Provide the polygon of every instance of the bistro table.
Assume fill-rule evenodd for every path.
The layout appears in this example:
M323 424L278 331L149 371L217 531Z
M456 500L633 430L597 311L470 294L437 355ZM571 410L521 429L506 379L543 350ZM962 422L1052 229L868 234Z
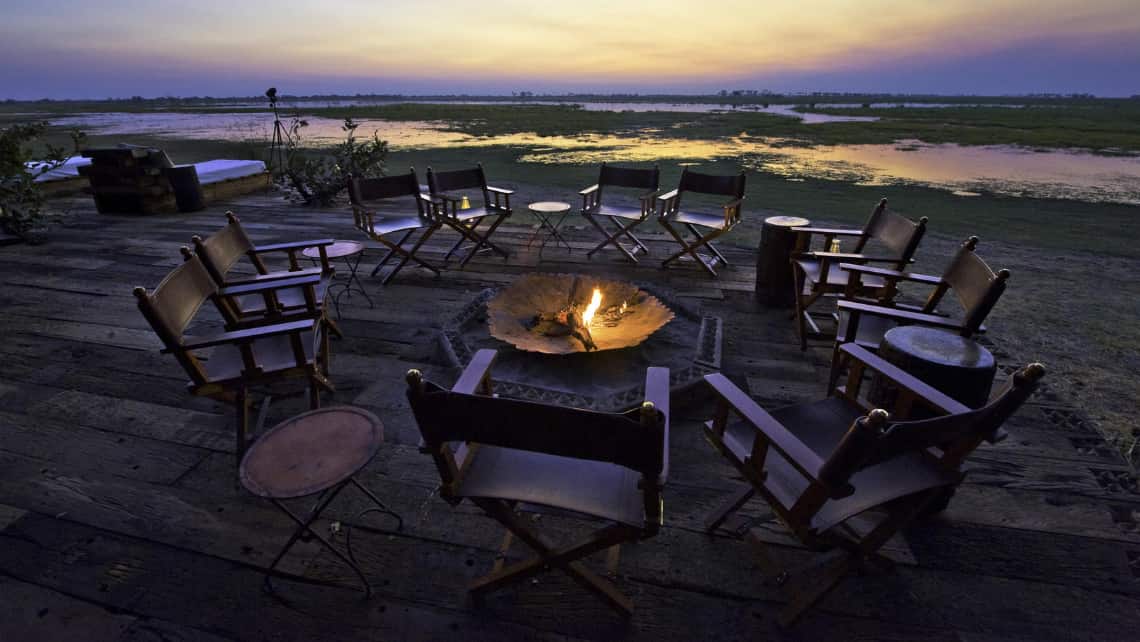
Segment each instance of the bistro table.
M549 240L554 239L557 247L557 243L561 242L568 251L572 251L570 245L561 234L559 229L571 209L571 205L565 202L543 201L528 204L528 209L539 221L539 226L528 242L528 248L545 230L546 234L542 239L539 250L540 254ZM554 215L561 215L556 222L552 222Z
M250 446L240 464L239 479L248 492L268 500L297 524L297 528L266 570L265 589L272 593L270 578L275 567L303 534L307 533L352 568L364 585L366 594L371 596L371 587L356 561L351 548L351 536L346 525L346 555L311 526L346 485L354 485L374 504L357 514L357 520L371 512L380 512L396 518L398 531L403 529L403 519L356 480L354 476L373 459L383 440L383 424L372 412L349 406L338 406L309 411L288 419L267 431ZM282 502L316 495L317 499L305 517L299 517Z
M343 258L349 272L347 279L342 282L334 278L334 282L329 285L328 294L332 298L338 319L340 318L339 301L341 295L350 298L353 291L363 295L368 302L370 308L375 307L358 276L357 269L364 255L365 244L357 241L337 240L331 245L324 247L328 260ZM320 259L321 248L311 247L303 250L302 254L306 257L315 261ZM340 290L334 293L336 287ZM356 257L354 262L351 257Z

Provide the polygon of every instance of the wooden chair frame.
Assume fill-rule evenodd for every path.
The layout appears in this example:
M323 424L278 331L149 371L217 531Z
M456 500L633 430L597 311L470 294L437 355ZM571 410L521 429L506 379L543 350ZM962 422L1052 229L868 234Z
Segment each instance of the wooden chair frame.
M744 195L746 175L742 172L733 176L717 176L698 173L685 168L682 172L678 188L658 197L659 211L658 221L683 249L662 260L663 268L687 255L691 257L712 277L717 277L716 264L729 266L729 262L712 242L735 227L740 222ZM713 221L713 217L694 215L706 220L702 223L698 219L686 220L686 213L681 210L682 198L685 192L729 196L731 200L721 205L723 220ZM677 228L678 223L695 238L692 242L687 241ZM712 255L709 259L698 252L704 246ZM697 229L698 225L709 228L710 232L703 234Z
M333 391L334 387L329 378L329 335L320 319L310 318L234 330L207 337L186 337L182 334L194 319L205 300L214 296L218 287L199 258L192 256L164 278L150 294L141 286L133 290L140 310L164 345L162 352L172 354L191 378L187 388L191 394L211 398L234 405L236 409L236 432L235 449L239 463L248 444L250 395L253 388L292 378L304 378L308 381L310 408L320 407L320 390ZM224 377L212 375L198 352L209 348L231 348L239 351L242 365L241 371ZM267 366L259 356L259 341L285 336L293 359L291 364L275 367ZM295 286L290 278L260 282L251 287L265 291ZM314 341L311 359L306 357L305 340Z
M587 253L589 258L608 245L612 245L633 263L637 263L636 253L641 252L649 255L649 248L633 234L633 229L648 219L656 211L654 201L659 191L660 170L656 165L651 169L637 169L613 167L603 163L600 169L597 183L578 192L582 197L582 206L580 212L583 218L596 228L606 238ZM648 190L638 196L641 210L640 218L631 218L627 216L607 214L602 211L602 203L603 193L606 186ZM614 229L608 232L600 223L599 218L605 218ZM631 248L625 247L621 241L623 237L632 242ZM624 225L618 219L626 221Z
M437 276L441 273L438 268L417 255L420 249L442 225L442 217L438 203L427 195L422 193L414 168L410 168L409 174L367 179L350 179L349 190L355 227L386 247L387 251L370 273L374 278L393 258L400 257L395 266L382 280L382 284L387 285L409 261L427 269ZM396 198L409 195L415 199L416 215L398 217L384 216L366 205L369 201ZM405 246L417 230L421 233L409 249ZM386 237L390 234L400 234L395 242Z
M829 279L833 267L845 264L862 264L874 262L889 264L893 270L900 271L911 262L924 235L928 218L922 217L915 223L890 210L885 198L878 203L862 230L835 228L802 227L793 229L797 234L797 243L792 255L795 310L794 317L801 350L806 350L809 336L823 336L809 311L811 306L824 297L836 297L847 293L848 282L836 283ZM850 295L887 303L895 292L880 285L864 284ZM873 256L863 253L869 241L889 239L897 252L890 256ZM852 252L830 252L830 245L839 236L855 238L855 246ZM805 266L809 263L818 265L819 275L817 280L809 280ZM823 250L812 250L813 239L816 235L823 237Z
M488 185L482 164L478 163L475 168L438 172L429 167L427 171L428 184L431 197L441 203L440 222L459 233L460 237L445 255L445 262L466 242L471 242L472 246L460 261L460 267L464 266L480 251L485 248L504 257L509 258L509 252L489 240L501 223L513 213L510 198L515 191ZM483 214L476 216L464 214L464 196L451 192L464 189L480 189L483 200ZM490 226L483 232L478 231L479 225L487 218L492 219Z
M864 316L881 319L897 325L920 325L952 331L967 338L986 331L983 323L1006 289L1010 273L1006 268L995 273L975 252L979 239L973 235L962 244L941 276L935 276L847 263L839 265L850 275L843 299L837 303L841 331L836 339L829 382L832 387L839 376L839 344L853 342L877 352L880 336L876 335L873 342L859 336ZM920 306L909 306L896 301L894 295L901 281L933 286L924 304ZM865 303L858 300L858 293L863 290L862 275L873 275L886 280L881 303ZM963 311L961 317L953 318L938 310L949 292L954 293Z
M486 593L533 576L549 568L558 568L625 616L632 612L633 603L610 582L577 560L609 548L608 566L612 569L617 565L619 544L654 536L663 522L661 491L668 475L669 377L667 368L648 368L645 402L626 413L611 414L496 397L490 371L496 351L480 349L450 391L424 380L418 370L409 371L407 395L423 435L421 451L431 455L441 477L440 496L455 506L466 498L507 527L501 554L490 573L472 582L468 592L477 601ZM609 522L584 539L568 545L558 546L534 528L534 521L522 518L517 511L527 510L518 499L465 495L462 487L482 449L491 447L614 464L639 473L643 508L642 523L636 526L589 513L577 513ZM535 551L534 557L507 565L504 560L515 536ZM557 510L573 510L564 505L550 504Z
M844 343L839 349L850 370L844 385L830 388L828 400L847 406L856 418L825 451L804 441L794 425L785 426L719 373L704 377L718 398L713 419L705 423L705 436L751 485L711 516L705 526L710 533L755 493L759 493L796 538L814 550L837 549L796 574L817 574L792 583L792 574L774 564L764 551L762 543L753 532L751 540L760 550L760 563L792 599L778 620L789 627L803 612L824 597L847 574L867 562L890 568L891 562L878 553L883 544L962 479L961 464L983 441L996 442L1006 437L1000 425L1030 397L1045 372L1036 362L1018 371L987 405L974 411L857 345ZM889 380L901 390L892 413L903 419L917 403L942 416L918 421L894 420L886 410L874 408L860 396L860 387L868 370ZM882 518L862 534L850 521L870 511L881 512ZM750 447L738 438L743 433L727 429L731 415L738 415L753 441ZM803 481L801 493L791 496L787 482L789 472ZM872 476L859 478L860 471L880 467ZM891 470L882 466L899 463ZM848 499L848 504L829 503Z
M205 239L195 234L191 240L194 250L184 246L180 250L185 262L197 256L219 289L212 298L228 330L306 318L322 318L335 335L344 336L336 325L326 314L326 290L334 272L326 254L326 248L333 243L334 239L321 239L256 246L246 233L237 216L231 211L226 211L227 226ZM269 271L262 256L283 251L288 257L289 271ZM320 268L302 268L298 256L304 249L318 247L322 263ZM256 272L254 277L230 278L229 271L243 256L248 258ZM250 295L261 295L263 307L250 309L241 303ZM283 292L293 292L292 303L287 305L280 299ZM277 287L265 288L259 286L269 282L278 282Z

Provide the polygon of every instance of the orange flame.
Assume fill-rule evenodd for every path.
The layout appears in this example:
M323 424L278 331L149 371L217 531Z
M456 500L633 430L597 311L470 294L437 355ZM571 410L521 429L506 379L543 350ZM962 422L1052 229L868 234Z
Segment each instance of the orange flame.
M590 302L582 314L583 325L588 327L601 304L602 296L600 289L595 288Z

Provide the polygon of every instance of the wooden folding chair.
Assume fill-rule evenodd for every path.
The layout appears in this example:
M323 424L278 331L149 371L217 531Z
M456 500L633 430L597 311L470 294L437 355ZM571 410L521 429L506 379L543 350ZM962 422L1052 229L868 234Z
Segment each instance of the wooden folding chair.
M442 213L441 222L460 234L459 238L445 256L446 261L467 241L473 245L460 262L462 268L484 247L506 258L510 253L489 240L500 224L513 213L509 198L515 191L489 186L481 163L470 169L436 172L429 167L427 171L428 185L432 197L442 202ZM469 197L460 190L480 190L482 198L482 206L472 206ZM478 227L486 218L491 220L490 226L483 232L478 232Z
M212 297L229 330L296 319L322 317L333 333L342 336L338 327L325 313L327 293L334 272L323 250L335 240L321 239L265 245L255 245L242 227L239 218L231 212L226 212L227 225L205 239L196 235L192 237L193 252L187 247L180 248L184 260L189 261L196 255L213 280L220 293ZM322 267L302 269L297 257L305 248L316 247L320 249ZM263 260L262 255L284 252L289 260L289 271L269 271ZM245 256L257 273L251 277L232 277L229 272ZM260 284L268 281L279 281L278 287L270 289L260 288Z
M407 174L373 178L354 178L349 181L349 193L352 206L355 227L386 247L388 251L370 273L374 277L391 259L400 258L393 268L382 280L382 284L388 284L410 260L438 275L439 269L416 255L419 250L441 225L438 207L432 199L422 192L413 167ZM375 207L377 201L407 197L413 197L416 208L415 214L390 214L378 212ZM409 248L404 246L416 231L422 232ZM392 234L402 234L395 242L386 237Z
M925 231L927 218L923 217L914 222L887 208L887 199L881 199L862 230L808 227L794 228L798 235L796 248L792 255L796 329L802 351L807 349L808 325L812 328L811 336L823 335L808 309L823 297L836 297L845 293L848 285L848 274L841 268L842 263L861 264L872 262L887 263L893 270L900 271L911 262ZM869 273L860 283L858 290L848 295L885 302L893 298L894 290L887 287L887 280ZM855 245L851 252L836 252L832 250L833 241L840 237L854 237ZM823 236L823 249L812 250L813 236ZM871 255L864 252L870 242L881 254Z
M252 389L292 378L303 378L308 382L310 408L320 407L320 390L334 391L328 375L329 340L321 319L310 318L240 329L206 337L183 336L204 302L211 297L228 295L225 288L219 288L203 264L196 256L192 256L166 276L150 294L142 286L134 289L140 310L164 345L163 352L173 354L190 377L188 388L191 394L208 397L236 405L236 461L241 461L248 440L250 395ZM265 291L283 289L290 280L266 280L247 287Z
M495 356L494 350L479 350L450 391L423 379L418 370L408 372L408 398L422 435L421 450L432 456L442 480L440 495L454 505L467 498L508 529L500 559L489 574L475 580L468 590L475 600L490 591L532 577L549 567L558 568L624 615L632 613L632 603L615 586L578 560L608 548L611 571L616 564L619 544L654 536L662 523L662 489L667 477L669 433L669 369L647 369L645 403L625 413L606 413L548 405L494 396L490 369ZM585 539L571 544L556 544L534 529L535 522L520 515L520 511L540 511L545 508L605 524ZM536 551L535 558L504 564L513 536Z
M706 527L711 532L755 493L759 493L795 537L814 550L836 549L815 563L794 573L777 568L754 531L751 538L760 551L760 564L791 597L778 621L786 627L827 594L848 573L868 562L889 567L891 562L877 552L898 531L948 495L963 477L960 464L983 441L995 442L1005 437L1000 425L1033 393L1045 371L1041 364L1033 363L1018 371L981 409L970 409L855 344L845 344L839 349L850 370L845 385L832 388L827 399L765 411L720 373L704 377L718 397L714 418L706 424L706 437L751 484L708 520ZM872 409L860 396L860 386L867 369L892 381L900 390L893 417L884 409ZM918 421L902 420L917 403L942 415ZM860 531L854 518L864 515L878 518L873 527Z
M634 235L632 230L650 217L655 210L654 201L658 191L660 171L656 165L651 169L638 169L613 167L602 163L597 183L578 192L582 197L581 215L606 238L587 253L588 258L608 245L612 245L623 253L630 261L637 263L636 253L640 252L649 253L648 247ZM638 196L640 208L601 203L605 187L641 190ZM614 228L612 232L605 230L599 219L606 219ZM632 242L631 248L626 248L622 243L622 236Z
M732 176L719 176L697 173L685 168L682 173L678 188L657 198L660 205L659 222L683 248L662 262L663 267L687 255L691 257L713 277L718 276L714 268L718 263L725 266L730 265L723 254L712 244L713 240L728 232L740 222L746 177L744 173ZM682 198L685 193L692 193L727 196L732 199L721 206L722 214L713 214L690 210L681 210ZM683 226L693 235L694 241L688 242L678 230L677 226ZM711 256L702 255L699 251L703 246L711 252ZM698 226L711 230L703 234L698 230Z
M832 386L839 376L839 345L850 341L877 352L885 332L899 325L920 325L953 331L967 338L984 331L983 323L1005 290L1011 272L1003 269L995 273L975 252L978 237L970 237L961 246L940 277L847 263L838 266L849 275L845 295L850 298L838 301L838 329L829 382ZM894 293L899 283L904 281L933 286L923 306L909 306L895 300ZM857 295L864 289L862 281L868 275L886 280L881 304L860 302ZM960 305L961 311L952 315L938 308L948 292L952 292Z

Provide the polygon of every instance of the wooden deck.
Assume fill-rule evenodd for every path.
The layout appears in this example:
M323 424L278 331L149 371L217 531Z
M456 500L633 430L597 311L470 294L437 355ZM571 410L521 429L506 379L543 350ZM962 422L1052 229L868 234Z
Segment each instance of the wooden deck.
M673 418L670 480L665 492L666 526L657 538L623 548L617 584L636 602L636 614L628 624L559 573L542 574L525 588L497 592L481 610L466 605L464 586L491 566L503 531L471 506L452 508L433 493L436 476L429 460L415 449L417 434L403 395L403 372L416 366L438 381L456 375L437 364L433 328L482 290L533 270L577 271L660 283L692 306L724 318L724 371L766 405L821 396L829 351L822 344L805 354L795 348L788 313L757 308L751 295L754 256L744 248L732 249L737 266L713 282L693 266L662 271L655 260L633 267L611 252L587 262L584 250L595 238L588 229L571 230L575 253L549 247L542 258L524 246L530 228L507 226L496 237L515 251L509 260L483 257L437 278L411 269L386 287L368 281L375 309L356 297L342 305L345 339L334 343L335 402L374 410L385 422L387 443L361 479L406 518L404 532L357 532L353 543L379 595L364 602L347 569L312 543L301 543L287 559L283 569L301 577L339 580L344 588L278 581L284 602L261 592L261 573L292 528L272 507L234 488L231 415L229 408L185 394L182 371L159 348L130 295L133 285L152 287L179 261L177 247L224 224L220 206L188 216L100 217L79 198L70 225L53 232L48 245L0 247L0 639L6 642L29 640L160 640L643 639L884 639L967 640L1135 639L1140 623L1140 491L1130 470L1064 400L1042 393L1006 426L1012 437L1001 445L983 447L971 461L969 478L944 516L914 528L889 546L898 571L848 579L789 634L773 624L783 598L759 576L743 534L748 526L762 526L788 563L808 558L755 499L714 538L700 532L705 512L742 483L701 438L697 421L708 417L707 404L677 409ZM289 207L264 195L229 204L262 242L319 237L359 238L346 214ZM303 397L276 399L269 410L269 425L304 409ZM347 491L328 517L355 515L356 499ZM648 236L655 253L672 248L662 236ZM998 350L1003 367L1022 364Z

